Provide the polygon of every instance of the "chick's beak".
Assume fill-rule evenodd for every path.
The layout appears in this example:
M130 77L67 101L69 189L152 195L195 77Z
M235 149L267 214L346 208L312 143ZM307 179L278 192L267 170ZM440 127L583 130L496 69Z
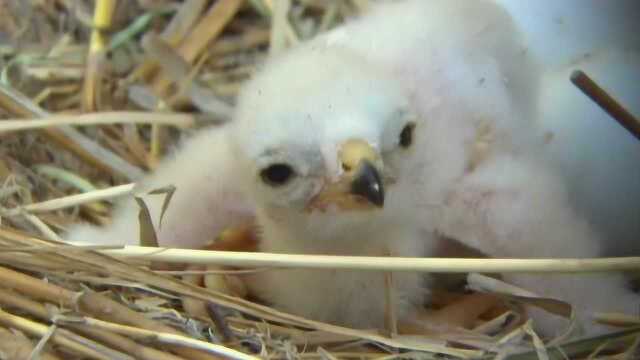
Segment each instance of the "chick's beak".
M340 210L370 210L383 207L385 194L381 175L382 163L380 156L368 142L358 139L350 139L339 148L338 159L342 167L343 171L338 180L327 185L311 201L308 206L308 210L326 210L330 205Z
M362 160L359 165L355 176L351 183L351 194L363 197L376 206L383 207L384 203L384 187L379 172L369 160Z

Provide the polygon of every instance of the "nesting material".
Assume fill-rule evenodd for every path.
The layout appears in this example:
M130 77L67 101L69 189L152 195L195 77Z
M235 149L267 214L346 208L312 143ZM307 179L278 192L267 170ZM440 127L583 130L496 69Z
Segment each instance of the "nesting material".
M633 314L598 314L601 321L621 327L619 331L596 338L569 342L564 338L540 339L531 328L524 305L537 307L567 317L567 332L572 328L570 304L540 297L481 274L472 274L466 281L476 292L436 290L431 306L412 324L397 326L394 311L388 310L386 330L357 330L322 323L283 313L244 298L226 295L183 277L217 273L238 280L245 274L277 267L317 267L343 269L466 272L538 271L553 272L607 271L637 269L640 259L531 260L423 259L405 260L308 257L251 253L235 253L129 248L82 247L59 243L59 234L79 220L108 225L114 199L135 193L134 184L184 137L200 126L228 122L238 89L267 56L331 28L368 8L368 0L322 1L229 0L137 1L97 0L93 9L90 2L0 1L0 320L0 358L83 359L243 359L266 358L360 359L429 358L441 353L450 358L472 359L488 357L519 359L604 356L608 355L631 356L637 350L640 322ZM482 143L478 145L478 160L485 156ZM194 265L212 263L219 266L207 269ZM187 309L189 303L199 306L199 312ZM174 264L192 264L186 270Z

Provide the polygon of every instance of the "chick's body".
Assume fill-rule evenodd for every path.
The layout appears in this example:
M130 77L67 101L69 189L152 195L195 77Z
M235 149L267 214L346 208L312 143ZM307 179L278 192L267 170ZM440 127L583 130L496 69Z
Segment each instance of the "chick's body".
M192 140L144 184L148 189L173 183L178 190L158 232L161 246L198 247L212 239L222 228L254 218L260 228L260 251L284 253L423 257L433 255L440 233L495 257L589 257L599 255L599 240L587 223L578 217L569 202L562 182L540 156L541 141L534 127L537 69L529 58L509 15L491 1L435 0L384 4L365 17L319 37L269 61L241 92L232 124L205 131ZM278 270L254 274L246 280L252 293L275 307L314 319L363 328L383 327L385 310L385 274L376 272L297 270ZM509 279L543 295L556 296L577 304L581 313L608 306L621 311L632 309L634 301L617 276L575 279L514 276ZM428 283L418 273L393 274L393 303L399 318L408 316L428 299ZM135 208L129 201L106 232L82 227L71 233L72 240L136 243ZM340 194L349 206L370 206L364 211L343 208L344 203L332 201L319 207L319 199L330 199L331 190L348 180L349 186ZM365 151L357 163L347 163L345 154L356 142ZM592 294L596 284L616 298L610 305L602 295ZM158 219L161 204L159 198L150 202L153 218ZM552 331L557 323L541 321L546 330Z
M267 252L378 256L390 255L410 257L431 255L436 242L428 203L439 204L468 166L478 126L490 125L494 132L507 135L493 142L514 144L511 138L518 135L506 129L514 125L506 115L518 112L504 86L504 76L501 62L508 59L496 57L495 49L523 58L512 31L508 17L496 7L461 2L451 7L452 2L414 2L406 6L386 5L371 15L312 41L267 65L262 73L248 86L239 102L238 124L251 123L250 116L263 123L249 127L275 137L269 115L278 116L287 129L286 136L296 139L304 149L312 147L311 142L318 141L325 154L335 154L335 143L356 133L383 148L380 124L398 104L409 109L417 119L415 143L411 149L385 154L385 168L394 174L395 182L387 188L384 208L366 213L326 213L299 214L273 209L258 209L258 220L262 229L261 250ZM384 320L384 273L304 270L262 272L249 281L256 293L274 306L313 318L351 326L381 328ZM425 281L415 273L398 273L393 276L396 311L401 318L429 298ZM451 33L441 30L444 19L468 20L479 11L484 15ZM339 164L329 155L325 169L333 169ZM513 79L512 86L519 86L522 79ZM394 129L396 142L401 129ZM484 43L475 37L486 39Z

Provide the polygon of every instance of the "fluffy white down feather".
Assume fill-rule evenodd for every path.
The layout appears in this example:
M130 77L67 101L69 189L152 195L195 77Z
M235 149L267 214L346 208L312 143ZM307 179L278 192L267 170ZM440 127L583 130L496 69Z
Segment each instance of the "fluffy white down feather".
M380 5L367 15L268 62L259 74L243 89L232 124L204 131L188 142L140 186L150 189L173 184L178 189L158 233L161 246L197 247L212 239L221 229L255 218L262 228L261 251L314 254L431 256L439 232L496 257L592 257L602 255L602 242L587 220L598 214L595 197L588 197L585 205L573 200L597 186L611 212L616 210L605 195L616 192L603 177L585 184L584 191L568 193L563 172L555 173L541 134L548 129L579 144L576 128L556 120L594 111L571 107L552 91L549 82L568 93L564 83L567 70L552 72L558 64L543 56L552 50L541 45L545 31L537 32L528 10L503 0L508 12L488 1L423 0ZM275 307L315 319L359 327L382 327L384 310L384 283L382 274L361 272L285 270L260 273L247 281L252 291ZM397 178L388 188L383 210L361 213L335 212L306 214L299 205L315 194L325 178L339 175L336 153L340 142L355 137L368 140L384 158L384 168ZM552 276L516 275L507 279L541 295L565 299L576 305L583 321L591 311L634 312L637 301L618 275ZM83 226L70 231L70 241L135 244L137 240L137 210L132 200L125 200L114 216L114 224L104 230ZM418 274L397 274L395 278L397 313L403 317L428 298L428 285ZM296 163L300 179L278 191L263 185L258 174L262 167L273 161ZM414 144L409 150L397 149L397 135L408 116L417 119ZM573 170L577 156L567 153L573 143L551 142L557 158ZM535 320L548 335L558 328L557 319L541 316ZM153 218L158 219L162 200L148 196ZM608 236L610 215L601 223L593 221ZM522 38L508 13L525 29ZM625 136L610 125L611 130L613 139ZM637 201L623 204L637 211ZM598 331L598 327L587 322L587 330ZM576 175L568 180L579 182L585 177ZM538 96L538 83L544 84L542 92ZM629 140L626 149L638 146Z

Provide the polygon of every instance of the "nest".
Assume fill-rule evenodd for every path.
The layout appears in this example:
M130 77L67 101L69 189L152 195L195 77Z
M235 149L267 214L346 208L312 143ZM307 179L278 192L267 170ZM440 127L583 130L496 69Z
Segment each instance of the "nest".
M445 357L470 359L492 357L522 359L603 356L632 356L637 349L640 320L626 316L603 316L603 320L628 327L604 337L571 342L562 337L543 342L533 330L521 305L534 305L566 317L571 330L571 304L536 297L492 278L473 273L466 280L467 284L484 293L464 294L442 291L435 294L429 319L449 324L419 336L399 336L392 312L388 313L389 328L379 331L355 330L300 318L236 297L221 294L181 279L185 272L161 271L158 265L182 254L169 252L160 257L125 258L118 251L65 245L57 235L79 220L108 225L114 198L133 192L131 184L153 169L180 139L200 127L227 122L239 88L267 56L331 28L363 11L369 1L251 0L120 1L108 0L84 1L0 1L0 117L0 210L0 359L95 359L334 358L380 359ZM333 268L354 268L347 258L298 259L285 256L276 260L258 253L232 259L219 254L189 254L201 262L216 261L235 266L289 264ZM373 261L369 265L384 270L411 269L424 271L491 272L492 261L448 260L446 270L436 261ZM586 260L580 264L558 264L557 270L606 267L624 269L638 263L612 260ZM185 310L185 298L204 305L208 316L198 316ZM533 261L511 264L540 270L542 265ZM256 270L229 270L234 275Z

